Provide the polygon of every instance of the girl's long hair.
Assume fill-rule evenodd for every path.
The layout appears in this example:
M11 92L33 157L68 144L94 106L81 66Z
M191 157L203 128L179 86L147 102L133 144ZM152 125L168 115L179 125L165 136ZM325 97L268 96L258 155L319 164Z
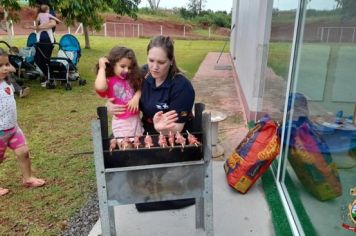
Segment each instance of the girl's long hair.
M112 48L107 57L109 61L109 65L106 66L106 77L110 77L115 75L114 70L115 64L121 60L121 59L126 58L130 60L131 61L131 65L130 72L128 75L128 80L130 84L135 91L140 90L142 85L142 76L135 54L133 50L129 48L117 46L117 47ZM99 68L97 63L96 69L97 67L97 74Z

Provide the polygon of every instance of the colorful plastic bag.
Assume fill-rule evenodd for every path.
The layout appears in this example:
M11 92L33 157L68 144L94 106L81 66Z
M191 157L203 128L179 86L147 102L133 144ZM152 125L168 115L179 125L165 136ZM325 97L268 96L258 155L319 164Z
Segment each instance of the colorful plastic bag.
M297 121L293 121L291 129L290 141L288 151L288 159L297 176L304 187L315 196L318 200L329 200L341 195L342 191L341 185L336 165L333 161L327 145L320 135L316 131L311 121L306 117L300 117Z
M280 147L280 141L278 133L278 124L267 115L261 118L248 133L241 143L237 147L226 161L224 167L227 177L227 181L230 186L242 193L246 193L263 173L264 173L279 153Z

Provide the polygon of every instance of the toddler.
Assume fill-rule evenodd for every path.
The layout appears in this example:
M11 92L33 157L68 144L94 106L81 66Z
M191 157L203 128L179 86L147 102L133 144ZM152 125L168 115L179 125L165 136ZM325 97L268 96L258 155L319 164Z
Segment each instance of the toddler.
M9 62L8 54L0 47L0 164L5 158L5 152L8 147L13 150L18 159L20 168L22 173L22 182L25 187L38 187L42 186L46 183L43 179L39 179L32 176L31 163L29 155L29 151L24 134L17 123L17 118L16 103L14 97L14 89L9 80L9 74L15 70ZM0 187L0 197L8 193L8 189Z
M114 47L112 49L107 57L103 57L99 59L97 74L95 82L95 89L100 96L111 99L115 104L124 105L127 107L126 111L118 115L114 115L112 121L112 129L113 133L116 138L120 137L122 138L126 137L139 136L143 135L143 129L139 114L139 101L141 94L141 83L142 85L141 73L133 50L125 47Z

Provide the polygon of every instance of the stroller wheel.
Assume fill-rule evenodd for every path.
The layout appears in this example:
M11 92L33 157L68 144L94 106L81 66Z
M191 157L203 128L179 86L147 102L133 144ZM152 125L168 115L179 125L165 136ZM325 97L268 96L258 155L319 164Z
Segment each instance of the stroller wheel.
M82 86L86 85L86 80L82 79L79 79L79 85Z
M51 81L46 83L46 88L49 89L55 89L56 87L55 83Z
M72 88L70 83L66 83L65 86L65 90L72 90Z

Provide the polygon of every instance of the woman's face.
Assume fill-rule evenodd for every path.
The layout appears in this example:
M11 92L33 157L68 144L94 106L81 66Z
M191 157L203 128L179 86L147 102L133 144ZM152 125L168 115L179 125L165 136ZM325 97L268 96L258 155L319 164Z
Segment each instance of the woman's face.
M153 47L148 51L147 62L149 71L154 78L161 81L165 80L168 74L170 68L171 62L167 56L166 52L161 48L159 47Z

